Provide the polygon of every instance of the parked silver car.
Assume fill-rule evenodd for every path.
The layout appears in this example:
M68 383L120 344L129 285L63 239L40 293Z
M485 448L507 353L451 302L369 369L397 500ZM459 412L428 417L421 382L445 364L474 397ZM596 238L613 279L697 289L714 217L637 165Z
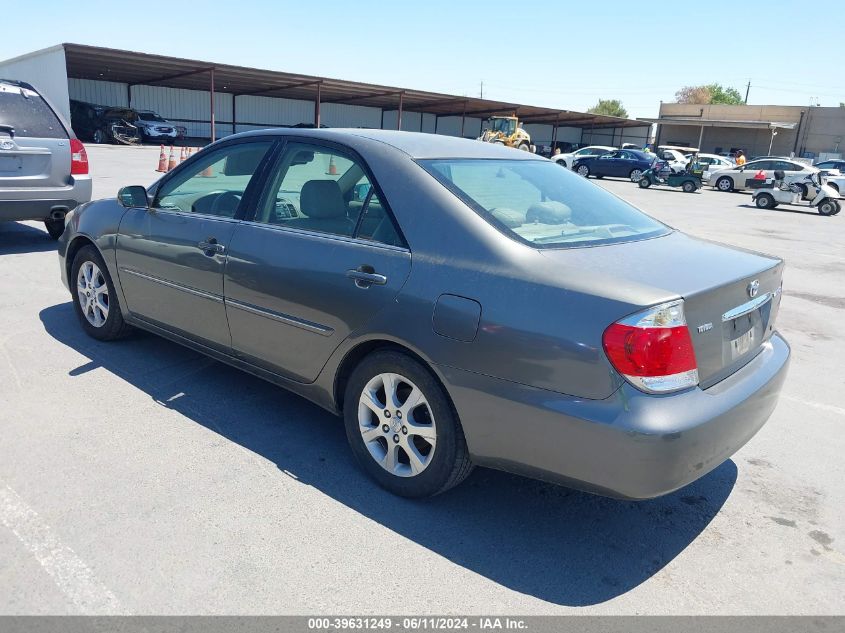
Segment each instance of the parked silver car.
M147 189L125 186L115 198L81 206L59 243L62 279L69 289L82 329L99 340L118 339L133 326L167 337L289 389L344 417L348 440L362 467L385 488L406 497L437 494L462 481L474 464L507 470L614 496L639 499L665 494L701 477L728 458L760 429L774 408L787 370L790 348L774 328L781 297L782 260L691 238L658 222L585 179L535 155L485 143L428 134L367 130L276 129L233 135L206 148Z
M39 220L44 222L51 237L57 239L64 230L65 214L79 204L90 201L92 188L86 151L68 124L55 108L30 85L22 82L0 79L0 221Z

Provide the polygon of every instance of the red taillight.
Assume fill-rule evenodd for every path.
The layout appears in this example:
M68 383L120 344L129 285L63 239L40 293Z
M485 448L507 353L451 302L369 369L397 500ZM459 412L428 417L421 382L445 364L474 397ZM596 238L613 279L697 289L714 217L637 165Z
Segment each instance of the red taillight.
M683 301L677 301L644 311L613 324L606 329L603 336L603 346L609 360L617 370L637 388L650 392L667 392L698 385L697 363L692 342L683 311Z
M87 175L89 172L89 167L87 153L82 142L77 139L70 139L71 163L71 175Z

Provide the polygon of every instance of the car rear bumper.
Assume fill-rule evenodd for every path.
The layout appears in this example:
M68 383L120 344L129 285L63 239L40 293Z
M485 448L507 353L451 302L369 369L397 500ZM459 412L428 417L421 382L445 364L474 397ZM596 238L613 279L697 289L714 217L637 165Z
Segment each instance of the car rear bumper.
M707 390L695 389L671 395L656 396L643 393L626 384L607 400L584 400L455 369L441 367L461 420L472 457L476 463L619 498L646 499L670 493L707 474L734 454L761 428L774 410L788 367L791 349L776 332L754 359L736 373Z
M72 184L63 187L45 188L5 188L0 191L0 221L43 220L48 219L54 210L68 211L83 203L90 201L92 193L92 181L90 176L73 177Z

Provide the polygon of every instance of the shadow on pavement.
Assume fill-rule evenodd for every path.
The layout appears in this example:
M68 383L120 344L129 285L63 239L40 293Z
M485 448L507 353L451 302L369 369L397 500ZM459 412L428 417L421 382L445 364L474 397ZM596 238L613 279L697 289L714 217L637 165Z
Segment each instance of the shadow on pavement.
M17 254L43 252L57 249L56 241L50 238L45 229L18 222L0 222L0 256L8 254Z
M340 419L282 389L158 337L143 332L116 343L100 343L83 334L69 302L44 309L39 315L48 334L90 359L68 373L74 377L101 366L133 385L155 400L273 462L284 472L403 536L465 568L509 588L559 605L582 606L605 602L642 584L679 554L705 529L727 499L736 481L737 468L731 460L685 489L653 501L629 502L611 500L491 470L477 469L461 486L432 499L412 502L383 492L358 469L348 448Z

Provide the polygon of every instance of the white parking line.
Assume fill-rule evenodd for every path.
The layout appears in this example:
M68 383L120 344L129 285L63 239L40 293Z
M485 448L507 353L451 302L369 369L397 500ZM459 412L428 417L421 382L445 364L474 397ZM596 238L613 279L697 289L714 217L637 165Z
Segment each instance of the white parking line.
M78 607L83 614L98 615L126 614L115 595L104 586L95 576L92 570L67 546L63 545L47 524L9 487L0 482L0 522L8 528L21 542L51 577L60 590Z
M824 411L834 413L840 415L845 416L845 408L838 407L834 406L807 400L788 395L783 395L782 397L787 400Z

